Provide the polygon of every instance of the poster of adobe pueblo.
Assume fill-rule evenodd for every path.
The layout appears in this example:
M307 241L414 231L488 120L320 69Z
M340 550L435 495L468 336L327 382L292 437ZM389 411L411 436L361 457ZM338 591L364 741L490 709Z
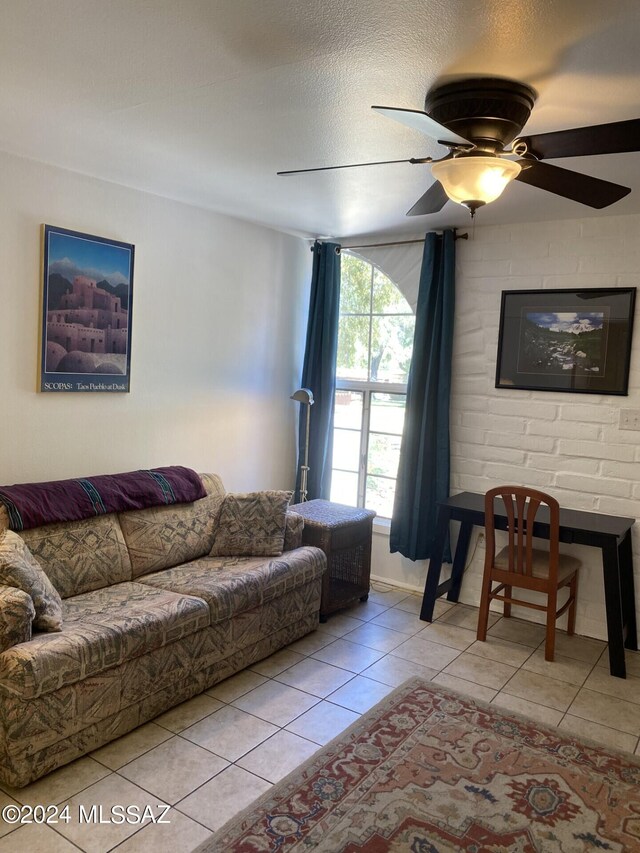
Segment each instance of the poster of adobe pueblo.
M130 388L131 317L134 252L133 245L44 224L42 326L40 391L87 391L128 392Z

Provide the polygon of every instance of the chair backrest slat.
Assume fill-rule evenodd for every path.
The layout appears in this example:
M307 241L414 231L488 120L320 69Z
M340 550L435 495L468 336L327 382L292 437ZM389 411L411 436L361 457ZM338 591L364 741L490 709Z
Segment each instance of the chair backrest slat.
M515 539L516 533L516 517L514 512L513 499L511 496L507 501L507 495L502 495L505 506L508 522L509 552L509 571L515 571L514 562L516 551ZM493 538L495 549L495 535ZM492 530L494 526L492 518ZM492 515L493 513L493 502L492 504Z
M530 577L533 575L533 531L539 508L544 505L549 511L549 583L554 585L557 581L559 546L559 505L557 500L548 494L525 487L507 485L497 487L486 492L485 499L486 560L493 565L495 560L495 502L499 497L504 505L507 522L508 546L508 571Z

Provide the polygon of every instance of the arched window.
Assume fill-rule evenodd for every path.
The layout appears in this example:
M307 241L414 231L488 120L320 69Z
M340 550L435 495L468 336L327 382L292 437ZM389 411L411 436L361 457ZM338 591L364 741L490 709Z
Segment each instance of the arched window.
M350 252L342 251L341 282L331 499L336 502L373 509L382 517L390 518L392 513L406 398L406 386L412 351L415 318L408 303L396 286L387 276L369 262Z

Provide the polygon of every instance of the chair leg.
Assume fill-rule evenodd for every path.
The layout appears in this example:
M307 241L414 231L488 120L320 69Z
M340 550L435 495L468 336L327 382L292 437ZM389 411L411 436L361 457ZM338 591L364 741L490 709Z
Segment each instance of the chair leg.
M571 598L573 599L568 611L567 635L571 636L574 635L575 629L576 614L577 594L577 583L578 577L576 572L569 586L569 593Z
M491 579L490 572L485 570L483 578L481 597L478 620L477 636L477 640L481 641L485 641L487 632L489 609L490 599Z
M550 592L548 596L546 628L545 649L545 661L554 661L555 643L555 634L557 606L557 589Z
M511 602L505 601L503 607L503 616L508 619L511 615ZM504 591L505 597L510 598L512 595L512 586L506 586Z

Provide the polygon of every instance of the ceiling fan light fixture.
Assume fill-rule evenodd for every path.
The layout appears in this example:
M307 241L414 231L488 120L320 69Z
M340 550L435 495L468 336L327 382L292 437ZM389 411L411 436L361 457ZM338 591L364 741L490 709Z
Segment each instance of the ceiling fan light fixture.
M432 164L433 177L441 183L449 199L468 207L473 213L477 207L494 201L500 196L507 185L518 176L521 170L520 164L514 161L488 156L475 156L471 155L448 159Z

